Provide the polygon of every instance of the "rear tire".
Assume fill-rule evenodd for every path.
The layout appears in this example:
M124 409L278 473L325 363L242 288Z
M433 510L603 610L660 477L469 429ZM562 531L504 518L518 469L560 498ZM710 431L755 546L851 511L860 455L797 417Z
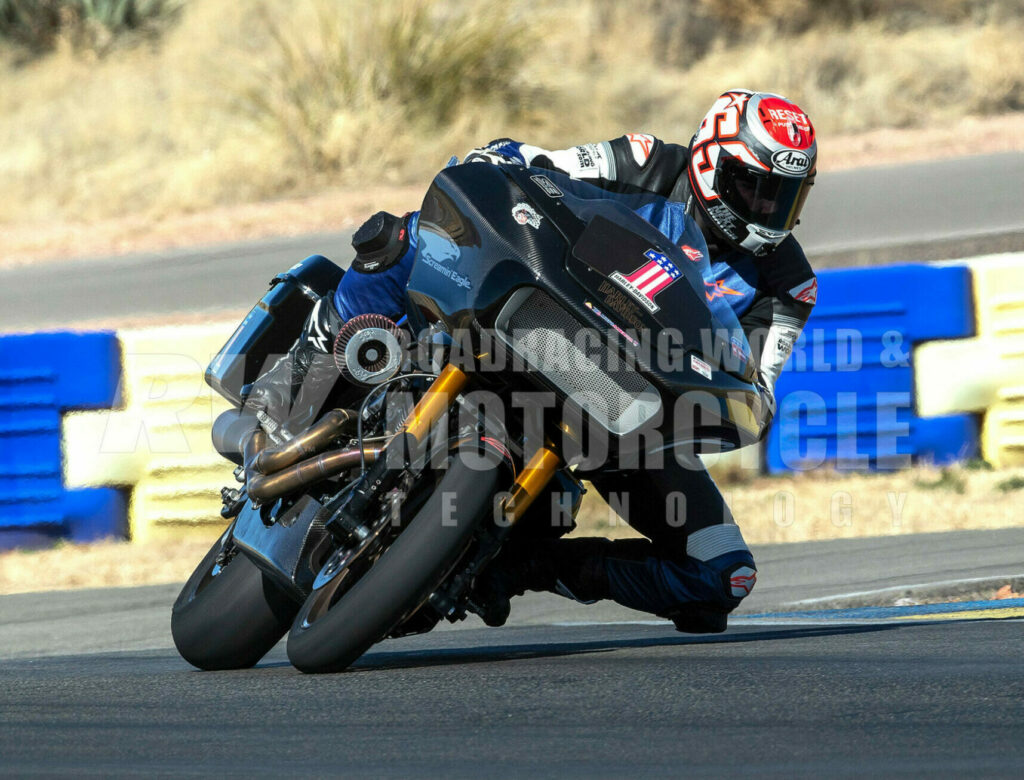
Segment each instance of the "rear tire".
M427 599L443 580L467 548L479 521L491 510L493 497L499 490L499 480L505 473L503 469L473 470L456 456L442 480L409 524L364 575L333 604L325 607L323 591L314 590L300 610L292 626L287 645L289 659L296 668L307 673L337 672L346 669L372 645L383 638Z
M172 609L171 629L175 646L186 661L202 670L218 670L248 668L258 662L285 634L300 605L267 578L257 566L242 553L237 553L218 572L217 559L228 537L226 533L210 550L185 584Z

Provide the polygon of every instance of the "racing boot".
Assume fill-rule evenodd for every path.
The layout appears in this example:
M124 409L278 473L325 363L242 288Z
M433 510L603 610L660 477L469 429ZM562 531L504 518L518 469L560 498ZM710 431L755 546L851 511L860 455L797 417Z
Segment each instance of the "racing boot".
M319 299L304 324L301 334L289 351L254 381L245 399L243 409L255 414L270 438L277 443L283 443L308 426L326 405L336 388L343 390L348 384L341 376L333 354L334 339L344 323L333 302L333 293ZM353 398L358 395L358 388L353 388Z
M510 542L485 571L476 587L473 599L482 610L481 618L487 626L503 626L510 614L510 599L527 591L549 591L586 604L609 597L608 582L604 572L604 560L613 542L602 538L578 538L574 539L550 539Z

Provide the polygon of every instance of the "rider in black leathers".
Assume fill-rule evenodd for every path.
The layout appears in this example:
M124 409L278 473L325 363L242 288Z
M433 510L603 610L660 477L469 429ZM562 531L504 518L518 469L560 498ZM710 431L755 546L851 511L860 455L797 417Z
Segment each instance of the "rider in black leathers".
M773 386L816 301L816 278L796 238L790 234L815 176L816 146L813 127L803 110L780 96L733 89L716 100L688 147L643 134L633 133L605 142L549 151L503 138L471 152L463 162L518 164L558 171L606 189L610 194L647 192L684 204L706 239L712 276L704 280L709 301L721 296L732 305L751 344L769 420L774 411ZM667 458L662 468L607 474L594 481L599 493L629 510L625 519L647 539L609 541L595 538L554 539L504 551L479 587L493 607L484 621L495 626L506 621L509 598L526 590L549 590L586 602L609 598L621 604L671 619L681 631L700 633L724 631L727 616L751 590L757 578L753 558L717 488L698 458ZM313 416L316 398L323 402L322 386L338 378L331 354L332 337L351 316L372 312L398 318L405 307L404 287L412 267L417 213L400 218L381 212L370 218L352 238L358 255L334 295L321 299L288 357L256 382L249 406L279 411L261 418L292 418L288 424L297 431ZM667 497L681 493L685 496L685 511Z

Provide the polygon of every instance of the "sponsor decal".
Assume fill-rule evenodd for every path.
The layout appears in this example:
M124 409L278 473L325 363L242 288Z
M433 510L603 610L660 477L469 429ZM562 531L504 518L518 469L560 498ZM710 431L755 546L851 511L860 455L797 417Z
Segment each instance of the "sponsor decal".
M756 583L756 571L749 567L743 566L734 571L730 577L730 583L732 595L737 598L743 598L749 595Z
M665 290L681 276L681 271L671 262L667 256L650 248L644 254L649 262L627 275L615 271L610 278L634 297L653 314L660 310L654 300L655 295Z
M597 164L594 157L600 159L600 153L598 152L595 144L588 144L574 147L577 156L577 160L580 170L590 170L596 168Z
M809 149L814 143L814 131L808 116L795 105L783 99L775 97L767 97L760 102L758 109L763 126L775 140L797 149Z
M564 196L564 194L548 177L541 175L535 175L530 178L543 190L545 194L552 198L560 198Z
M712 380L712 371L710 365L695 355L691 354L690 359L690 363L692 370L709 380Z
M429 230L421 230L419 249L421 256L438 263L442 263L457 260L461 254L458 247L448 236L439 234Z
M736 225L736 217L730 209L722 204L715 204L708 208L709 215L718 227L729 237L735 240L739 238L739 234Z
M639 167L643 167L649 158L654 144L654 137L648 134L634 133L628 133L626 136L629 142L631 151L634 159Z
M602 281L598 287L598 293L604 296L604 304L619 316L629 325L639 331L643 329L643 323L640 308L634 303L632 298L616 286L606 281Z
M726 286L722 280L717 280L714 282L709 282L705 281L705 294L707 301L711 302L719 298L723 298L726 296L741 296L742 292L733 289Z
M325 298L319 298L310 316L312 323L312 329L309 335L311 343L315 346L317 350L323 353L331 353L331 348L327 345L332 344L332 337L322 329L321 314L320 310Z
M511 212L514 219L519 225L529 225L535 229L539 229L541 222L541 217L533 207L527 203L523 202L515 205Z
M769 241L780 242L789 234L785 231L773 231L751 223L748 227L749 232Z
M818 287L816 277L808 282L803 283L792 288L789 293L795 300L814 305L816 304L817 292Z
M811 159L806 153L798 150L784 149L775 152L772 156L772 163L774 168L784 173L793 174L802 174L809 171L811 164Z
M459 247L445 235L438 234L430 230L420 230L420 237L418 262L444 276L461 288L468 290L472 287L470 280L446 264L453 263L459 259L460 253Z
M685 244L680 246L681 250L686 254L689 259L694 262L698 262L704 258L703 252L691 246Z
M638 341L631 336L624 330L607 316L590 301L585 301L586 307L592 311L600 318L608 324L631 344L636 347L640 346Z

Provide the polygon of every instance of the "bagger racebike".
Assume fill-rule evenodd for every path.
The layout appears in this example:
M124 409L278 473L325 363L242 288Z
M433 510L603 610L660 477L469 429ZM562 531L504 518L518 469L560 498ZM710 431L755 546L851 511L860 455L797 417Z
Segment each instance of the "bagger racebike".
M761 401L746 339L731 309L705 292L706 246L694 227L692 245L676 246L635 212L596 188L549 171L505 165L468 164L449 167L436 176L425 197L417 226L417 254L407 289L408 315L397 323L378 314L355 317L343 326L332 347L338 380L320 413L290 438L277 421L246 415L244 394L270 354L286 352L316 300L336 287L343 271L318 255L281 274L207 369L206 380L240 409L231 432L216 445L223 454L236 453L238 486L222 491L227 529L188 580L173 608L172 631L180 655L201 669L241 668L256 664L288 631L288 659L303 672L343 671L377 641L425 631L488 609L477 585L505 544L569 532L587 473L635 468L652 452L724 450L742 446L760 437ZM558 522L551 522L554 505L567 509Z

